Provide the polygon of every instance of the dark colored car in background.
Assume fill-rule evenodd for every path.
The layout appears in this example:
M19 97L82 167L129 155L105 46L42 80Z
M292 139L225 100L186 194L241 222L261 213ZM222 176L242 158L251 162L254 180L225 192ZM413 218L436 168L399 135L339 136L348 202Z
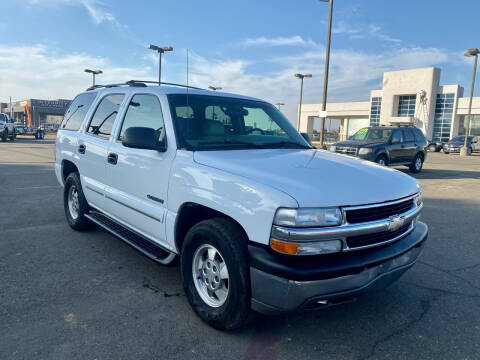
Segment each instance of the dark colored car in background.
M447 143L443 146L443 150L445 154L452 153L459 153L461 148L464 146L465 136L455 136ZM468 136L467 141L467 153L469 154L480 151L480 142L479 136Z
M427 147L428 151L433 152L438 152L443 149L444 145L444 143L436 141L427 141Z
M330 147L330 151L337 153L354 156L367 160L372 161L385 166L402 165L408 166L411 172L416 173L420 172L423 166L426 156L427 141L420 129L409 126L400 127L388 126L377 126L363 128L359 130L346 141L338 142L334 144Z

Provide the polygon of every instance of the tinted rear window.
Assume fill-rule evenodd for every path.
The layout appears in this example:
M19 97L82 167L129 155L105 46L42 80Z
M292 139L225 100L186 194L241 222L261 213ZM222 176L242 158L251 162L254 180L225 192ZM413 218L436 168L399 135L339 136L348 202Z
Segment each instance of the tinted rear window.
M407 142L411 142L415 141L414 136L411 129L406 128L405 130L404 128L404 141Z
M69 108L65 114L61 126L62 129L75 131L79 129L86 115L97 94L95 93L85 93L77 96L72 102Z

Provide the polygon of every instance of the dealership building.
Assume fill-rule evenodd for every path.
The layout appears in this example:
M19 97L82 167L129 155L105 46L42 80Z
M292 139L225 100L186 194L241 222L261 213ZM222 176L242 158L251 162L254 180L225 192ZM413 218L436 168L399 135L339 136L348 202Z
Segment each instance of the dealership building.
M25 125L28 125L27 113L28 115L27 107L30 112L32 122L32 126L38 127L38 126L47 124L58 127L62 120L65 112L70 104L71 100L62 99L50 100L29 99L27 100L12 102L11 107L9 103L0 103L1 112L6 113L12 116L15 122L19 122Z
M327 103L326 110L326 118L340 120L340 137L345 138L353 134L358 130L366 126L381 125L410 124L421 129L429 140L446 142L454 136L465 134L465 124L468 112L469 98L464 96L464 89L459 85L440 85L440 69L432 67L389 72L385 72L383 76L382 89L370 91L370 101L359 102ZM321 104L303 104L299 127L301 132L306 132L312 135L315 123L321 114ZM480 135L480 96L472 100L471 135Z

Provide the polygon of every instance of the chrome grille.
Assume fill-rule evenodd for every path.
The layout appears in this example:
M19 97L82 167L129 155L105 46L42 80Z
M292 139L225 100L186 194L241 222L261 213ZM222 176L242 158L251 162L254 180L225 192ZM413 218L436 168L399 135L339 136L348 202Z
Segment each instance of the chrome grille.
M337 153L349 155L356 155L357 151L357 149L356 147L338 146L335 148L335 152Z
M410 199L392 204L374 206L349 210L345 210L346 221L351 224L358 223L380 220L389 218L390 216L397 215L401 214L411 209L414 205L412 197Z

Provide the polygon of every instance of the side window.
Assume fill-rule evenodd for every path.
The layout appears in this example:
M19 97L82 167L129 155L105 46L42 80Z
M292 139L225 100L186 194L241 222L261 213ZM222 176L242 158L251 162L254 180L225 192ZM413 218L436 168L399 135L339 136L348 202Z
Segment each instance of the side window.
M426 140L421 130L417 128L413 128L412 130L413 130L415 136L415 140L418 142L426 142Z
M413 142L415 141L413 133L411 129L407 128L403 130L404 136L404 141L407 142Z
M117 114L124 97L124 94L112 94L104 97L98 105L87 129L87 133L106 138L110 136Z
M164 122L160 103L156 95L135 95L130 102L127 109L119 136L119 140L122 140L125 131L131 127L145 127L154 129L156 132L157 140L161 140L163 134Z
M78 95L72 102L69 107L65 114L61 125L61 129L70 130L74 131L78 130L83 122L84 118L95 98L98 93L92 92L94 93L86 93Z
M391 143L393 144L397 143L401 143L403 141L402 132L401 130L394 130L391 139Z

